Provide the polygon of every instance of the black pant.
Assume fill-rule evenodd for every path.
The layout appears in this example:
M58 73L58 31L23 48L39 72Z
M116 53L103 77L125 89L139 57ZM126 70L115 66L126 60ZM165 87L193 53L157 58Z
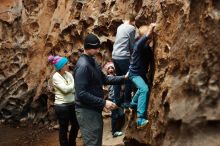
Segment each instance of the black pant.
M78 133L79 127L76 117L75 112L75 108L74 104L69 105L67 104L62 104L58 105L55 105L55 110L59 123L59 136L60 146L76 146L76 138ZM68 136L67 137L69 123L71 124L71 128L69 134L69 138L67 138Z
M129 59L124 59L120 60L116 59L113 59L114 65L115 65L116 73L117 76L125 75L128 72L130 63ZM132 82L130 80L126 80L125 83L125 87L124 91L123 98L124 101L121 101L128 104L129 102L130 104L131 98L132 86ZM114 91L115 97L122 97L120 96L121 92L121 85L114 85Z
M111 119L112 117L111 121L112 131L112 135L117 131L121 131L121 130L124 125L125 120L125 116L122 108L120 106L119 108L112 110Z

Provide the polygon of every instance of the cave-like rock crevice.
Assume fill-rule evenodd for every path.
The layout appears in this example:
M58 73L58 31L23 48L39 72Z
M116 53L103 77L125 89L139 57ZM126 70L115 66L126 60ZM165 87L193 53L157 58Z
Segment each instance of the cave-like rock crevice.
M117 28L121 24L125 14L132 13L136 15L136 23L137 27L155 22L158 24L155 36L154 53L154 58L151 69L148 76L150 80L150 92L148 112L150 124L144 129L136 129L135 122L135 113L127 115L129 120L125 135L129 145L174 146L184 145L187 146L216 146L220 145L219 139L220 135L219 129L220 125L220 64L219 60L220 56L220 0L208 0L204 1L198 0L126 0L107 0L105 1L95 0L1 0L0 9L0 121L7 123L14 122L18 123L29 122L36 124L49 124L54 122L54 115L53 104L54 96L50 86L50 78L54 68L47 63L47 56L50 54L56 54L68 56L73 52L77 52L82 46L83 39L85 35L91 32L99 36L102 43L101 52L105 62L111 58L111 53Z

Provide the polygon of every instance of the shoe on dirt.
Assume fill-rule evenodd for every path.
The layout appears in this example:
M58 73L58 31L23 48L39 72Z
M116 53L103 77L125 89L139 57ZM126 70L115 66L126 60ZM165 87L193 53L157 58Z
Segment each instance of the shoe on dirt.
M113 136L114 137L122 136L124 134L120 131L118 131L114 133Z

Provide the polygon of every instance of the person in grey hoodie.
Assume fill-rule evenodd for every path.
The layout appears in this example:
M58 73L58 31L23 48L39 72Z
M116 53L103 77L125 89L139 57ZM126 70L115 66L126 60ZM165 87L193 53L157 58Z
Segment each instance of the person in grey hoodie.
M113 46L112 57L112 59L114 63L116 71L116 75L119 76L126 74L128 71L130 63L130 59L134 45L135 39L135 29L134 22L135 24L135 19L134 15L132 15L128 14L130 15L126 15L125 19L121 25L117 28L117 32L115 42ZM132 84L133 83L129 80L128 79L125 83L124 97L122 107L127 108L129 107L129 104L131 100ZM121 85L117 85L115 86L114 87L114 92L116 96L116 97L120 97Z

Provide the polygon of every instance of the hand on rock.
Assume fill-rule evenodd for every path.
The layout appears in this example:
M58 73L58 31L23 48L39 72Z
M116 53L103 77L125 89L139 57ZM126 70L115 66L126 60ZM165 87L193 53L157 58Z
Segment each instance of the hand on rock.
M153 33L155 26L156 28L156 23L151 23L148 30L147 35L148 36L149 36Z

